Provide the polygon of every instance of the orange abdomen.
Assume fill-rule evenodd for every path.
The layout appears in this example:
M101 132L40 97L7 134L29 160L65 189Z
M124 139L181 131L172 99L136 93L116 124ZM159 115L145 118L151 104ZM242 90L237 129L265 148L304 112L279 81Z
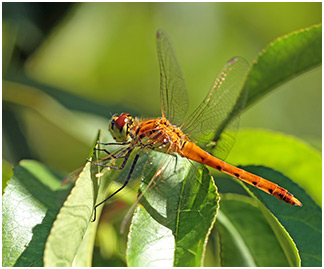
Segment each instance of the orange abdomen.
M187 141L184 144L179 154L187 158L203 164L207 165L220 171L226 173L243 181L264 191L292 205L302 206L301 202L285 189L272 182L269 181L261 177L248 172L244 170L231 165L211 155L203 150L192 142Z

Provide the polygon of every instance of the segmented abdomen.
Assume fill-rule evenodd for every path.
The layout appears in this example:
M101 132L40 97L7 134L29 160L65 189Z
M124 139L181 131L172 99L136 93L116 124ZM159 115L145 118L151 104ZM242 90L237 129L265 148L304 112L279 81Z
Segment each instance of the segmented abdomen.
M179 154L187 158L203 164L207 165L220 171L226 173L239 179L268 193L292 205L298 206L302 206L302 203L290 193L285 189L272 182L269 181L261 177L248 172L244 170L231 165L209 154L193 143L188 141L184 143L182 148Z

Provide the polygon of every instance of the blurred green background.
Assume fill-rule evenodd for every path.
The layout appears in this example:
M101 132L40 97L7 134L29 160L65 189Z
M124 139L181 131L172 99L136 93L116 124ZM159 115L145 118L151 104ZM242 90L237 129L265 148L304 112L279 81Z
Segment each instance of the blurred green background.
M322 3L3 3L3 158L13 165L25 158L35 159L61 171L68 172L82 165L87 157L99 128L106 130L108 121L114 113L129 112L136 116L155 117L160 115L159 94L159 73L155 42L156 30L162 28L167 32L172 41L188 87L191 111L202 101L224 64L234 56L242 56L252 63L260 51L276 38L292 32L321 22ZM294 135L321 149L321 67L306 73L283 85L257 103L245 110L241 118L241 127L265 128Z

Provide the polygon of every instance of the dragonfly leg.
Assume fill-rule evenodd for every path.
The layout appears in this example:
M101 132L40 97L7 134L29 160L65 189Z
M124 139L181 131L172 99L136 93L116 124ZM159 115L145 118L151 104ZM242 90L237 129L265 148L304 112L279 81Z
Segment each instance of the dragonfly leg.
M174 157L175 157L175 164L174 169L174 173L176 173L176 169L178 160L178 158L177 154L173 153L168 154Z
M117 142L105 143L101 142L97 142L96 144L105 145L127 145L131 143L127 141L128 142L120 142L122 143Z
M104 203L112 197L123 189L128 183L131 177L134 170L134 169L139 157L140 151L136 153L136 155L133 162L132 166L124 183L122 186L109 196L106 199L99 203L94 206L94 219L92 221L93 223L96 219L96 208Z
M127 150L128 150L127 148L116 155L116 156L109 152L108 150L104 149L100 149L94 148L94 150L106 152L105 153L110 156L105 157L104 160L109 159L111 157L115 159L117 159L124 158L127 154ZM125 156L121 156L124 154L125 154Z
M128 149L124 150L116 156L115 156L107 150L105 149L94 148L94 150L106 152L105 153L116 159L120 158L124 158L122 157L118 157L120 156L124 153L128 151L126 150ZM95 144L100 145L106 145L104 146L111 145L126 145L130 144L130 142L116 143L104 143L98 142Z
M123 162L120 167L112 166L101 163L97 163L92 161L89 159L86 160L90 162L94 165L108 168L119 170L123 169L125 166L131 153L133 150L133 148L128 148L122 152L120 153L124 154L125 152L125 156L121 157L119 157L116 159L120 158L124 158Z

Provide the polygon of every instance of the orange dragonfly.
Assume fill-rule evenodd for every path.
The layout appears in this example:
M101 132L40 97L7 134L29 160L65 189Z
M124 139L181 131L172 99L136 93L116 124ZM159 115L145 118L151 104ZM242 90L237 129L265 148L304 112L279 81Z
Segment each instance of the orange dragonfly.
M96 149L109 155L103 159L123 159L122 164L118 167L105 164L101 162L93 162L93 164L111 169L123 169L134 149L138 149L127 177L122 186L100 203L96 204L94 208L94 222L96 218L96 208L104 203L124 188L130 180L142 150L152 150L169 154L178 154L183 157L216 169L237 178L270 194L291 205L302 206L301 202L285 189L270 181L229 164L223 161L233 146L240 113L244 105L247 93L243 88L244 82L250 66L243 58L237 57L231 59L225 66L204 100L198 108L183 122L188 109L188 96L182 73L174 54L171 42L165 33L159 29L157 33L157 45L160 70L160 92L162 116L156 119L142 120L133 117L127 113L123 113L118 116L113 116L110 122L109 129L116 143L99 143L104 146L115 145L125 146L116 154L111 154L107 149ZM213 151L215 156L211 155L206 151ZM163 172L158 169L158 173Z

